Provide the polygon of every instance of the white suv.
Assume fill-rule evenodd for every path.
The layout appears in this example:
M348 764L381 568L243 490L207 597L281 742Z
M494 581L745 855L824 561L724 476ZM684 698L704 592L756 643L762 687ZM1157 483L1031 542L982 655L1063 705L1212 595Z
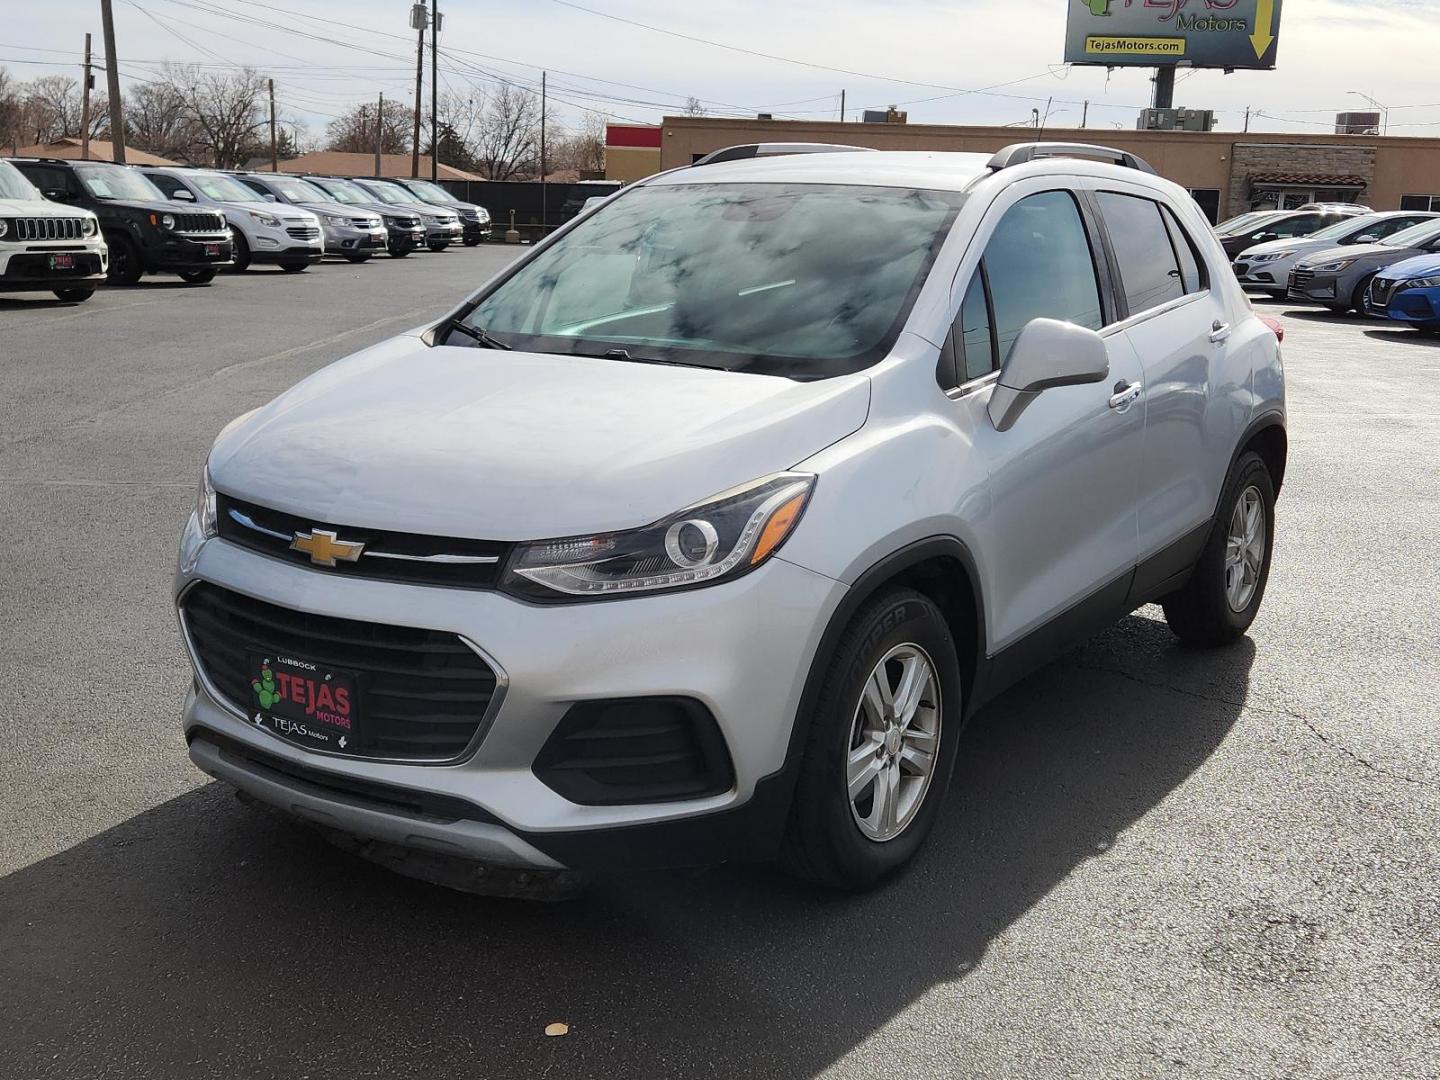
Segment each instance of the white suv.
M234 237L234 270L243 271L253 264L273 264L288 272L300 272L321 261L324 254L324 241L319 216L307 210L273 202L229 174L209 170L167 167L142 167L141 171L172 200L209 206L223 213Z
M774 858L821 883L864 888L908 862L938 817L966 719L1003 688L1097 627L1156 600L1183 642L1219 646L1245 634L1265 593L1287 447L1278 336L1252 311L1207 223L1185 191L1118 150L1043 143L996 154L820 153L687 167L636 184L529 252L445 318L335 363L224 430L213 447L181 546L174 592L196 676L182 719L192 760L209 774L413 871L439 853L484 863L490 889L587 868Z
M78 302L87 300L105 280L108 269L108 250L94 213L82 208L57 205L47 199L8 161L0 160L0 293L23 291L49 291L63 301Z

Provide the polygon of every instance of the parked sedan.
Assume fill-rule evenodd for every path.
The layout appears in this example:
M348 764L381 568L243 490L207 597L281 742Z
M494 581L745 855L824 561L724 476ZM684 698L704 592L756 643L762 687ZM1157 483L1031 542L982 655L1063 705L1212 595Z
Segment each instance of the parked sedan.
M1407 324L1425 334L1440 334L1440 254L1426 254L1391 265L1373 279L1365 297L1365 312L1373 316Z
M1216 232L1226 253L1232 260L1242 252L1258 244L1283 239L1304 238L1340 221L1365 213L1363 209L1356 207L1352 210L1296 211L1276 211L1232 232Z
M1234 261L1234 271L1243 285L1266 292L1276 299L1283 299L1287 293L1289 274L1299 260L1306 255L1338 246L1377 243L1400 231L1429 220L1440 218L1440 213L1397 211L1348 217L1308 237L1273 240L1247 249Z
M1322 305L1340 314L1355 309L1364 310L1365 292L1378 271L1412 257L1440 250L1440 221L1431 220L1398 232L1379 244L1329 248L1303 257L1291 272L1288 284L1288 298L1293 301Z

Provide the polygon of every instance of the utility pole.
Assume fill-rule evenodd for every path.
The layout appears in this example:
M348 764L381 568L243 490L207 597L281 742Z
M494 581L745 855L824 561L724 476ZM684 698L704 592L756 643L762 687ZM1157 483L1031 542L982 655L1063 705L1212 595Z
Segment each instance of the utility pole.
M114 162L121 164L126 163L123 105L120 92L118 65L112 6L111 0L101 0L102 17L106 59L107 83L111 124L111 139Z
M840 99L840 122L844 124L846 116L846 90L842 88Z
M540 174L542 213L541 217L542 235L544 227L548 224L547 191L546 179L547 169L546 140L546 123L548 80L548 72L542 71L541 111L540 124Z
M1087 99L1083 104L1081 128L1085 129L1088 123L1088 111L1089 103Z
M382 160L384 121L384 95L382 90L379 95L375 139L374 164L374 175L378 178L382 176Z
M1157 67L1154 79L1154 88L1153 107L1157 109L1169 109L1173 107L1176 72L1175 65Z
M423 92L423 67L425 28L428 14L424 3L412 5L411 25L418 33L417 56L414 101L411 174L412 178L419 178L419 159L421 128L421 112Z
M92 37L90 33L85 34L85 48L84 71L82 95L82 160L89 160L90 130L90 103L93 84L92 63Z
M1251 109L1248 105L1245 110L1244 127L1244 132L1248 134L1250 123Z
M276 114L273 77L268 80L269 106L269 122L270 144L272 163L272 173L278 173L278 149L276 125Z
M439 0L434 0L431 11L431 58L432 62L431 81L431 123L432 145L431 179L432 183L438 180L438 41L441 24L441 16L439 10Z

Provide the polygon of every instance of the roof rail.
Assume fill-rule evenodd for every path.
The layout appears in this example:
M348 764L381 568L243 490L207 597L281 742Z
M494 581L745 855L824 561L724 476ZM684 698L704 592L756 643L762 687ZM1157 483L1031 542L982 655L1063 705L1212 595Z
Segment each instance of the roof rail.
M715 151L694 162L692 167L753 158L823 153L866 152L874 148L835 144L809 143L760 143L738 145Z
M993 156L988 166L993 171L998 172L1007 168L1048 157L1073 157L1097 159L1121 166L1156 175L1157 171L1145 160L1129 152L1103 146L1079 143L1042 142L1013 144L1002 149Z

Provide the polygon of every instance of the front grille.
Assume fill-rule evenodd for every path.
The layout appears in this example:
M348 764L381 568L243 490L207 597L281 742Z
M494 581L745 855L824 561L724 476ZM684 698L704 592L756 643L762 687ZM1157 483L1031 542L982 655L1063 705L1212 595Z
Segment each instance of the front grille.
M1290 288L1295 289L1308 287L1314 279L1314 271L1297 269L1292 271L1289 280Z
M380 224L372 219L362 218L351 218L348 223L353 227L360 229L368 229L373 228Z
M585 702L574 705L560 721L532 765L536 776L564 798L582 805L621 805L686 800L721 794L734 786L733 766L717 723L706 707L694 699L657 697Z
M453 633L321 616L274 605L202 582L185 593L182 603L185 629L203 674L228 702L247 715L252 709L250 654L283 652L320 665L359 672L356 738L359 756L414 761L448 761L460 757L473 741L490 708L497 682L493 669Z
M182 213L174 215L176 221L175 232L210 233L223 232L226 228L226 224L223 218L218 215L203 213Z
M72 240L84 238L85 218L39 217L20 217L6 219L8 227L6 239L20 241Z
M1385 279L1375 278L1370 287L1370 297L1372 302L1380 306L1386 305L1395 289L1395 282Z
M318 239L320 235L320 231L318 227L310 226L291 226L286 228L286 234L295 239L311 241Z
M512 544L381 530L323 522L278 511L221 494L217 499L218 527L221 537L248 548L329 573L369 579L479 589L494 589ZM309 533L318 528L336 533L341 540L364 543L365 551L356 562L337 561L334 567L315 567L307 554L289 549L296 533Z
M420 219L415 217L410 217L398 216L391 219L391 223L398 228L407 229L414 229L420 227Z
M470 209L461 209L459 213L467 222L479 222L479 215L478 211Z

